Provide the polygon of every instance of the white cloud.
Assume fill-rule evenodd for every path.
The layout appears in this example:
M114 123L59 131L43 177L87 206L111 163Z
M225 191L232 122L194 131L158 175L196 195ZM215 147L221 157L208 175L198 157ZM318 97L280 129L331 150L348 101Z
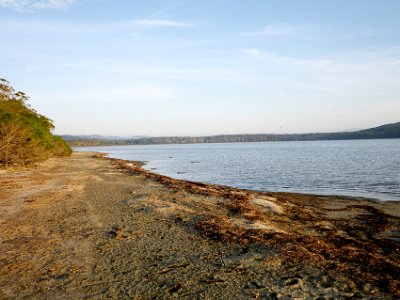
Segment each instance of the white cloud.
M86 28L86 30L95 31L105 32L109 31L110 32L135 30L147 28L151 28L182 27L192 27L193 25L189 23L181 22L173 20L163 19L143 19L141 20L134 20L104 24L99 25L92 27L88 24L87 26L83 25L82 28Z
M158 101L163 101L171 99L174 97L175 93L174 89L170 87L147 84L143 85L133 86L128 88L124 87L118 87L107 89L102 89L99 87L93 88L89 90L82 90L78 92L80 93L74 92L66 96L70 99L84 99L84 101L93 102L110 102L114 103L125 102Z
M304 30L304 28L296 26L284 25L286 24L284 24L273 23L268 25L261 30L252 32L249 32L241 34L243 36L261 36L274 37L278 37L296 35L302 33Z
M174 97L175 92L172 88L168 87L152 85L145 85L141 86L126 88L121 88L117 90L113 91L107 95L107 92L105 91L101 94L100 99L104 99L104 101L155 101L166 100L170 99ZM105 94L107 96L104 98Z
M265 52L260 49L254 48L244 48L240 49L241 53L246 56L259 58L267 62L272 63L283 64L295 66L303 66L313 68L321 68L329 66L334 62L329 59L307 59L278 55L273 53Z
M245 48L241 49L241 52L246 55L251 56L255 56L253 57L259 56L263 53L262 52L260 49L254 48Z
M76 0L49 0L45 1L35 1L35 3L32 3L32 8L39 9L62 9L66 8L76 2Z
M30 0L0 0L0 6L12 9L21 11L22 10L33 10L56 9L64 9L68 7L77 2L77 0L44 0L40 1Z
M97 60L89 61L85 61L59 64L58 67L68 71L76 71L80 70L83 72L89 70L97 74L120 75L127 76L131 78L137 77L140 78L170 80L178 79L185 80L206 80L221 81L232 80L238 77L241 73L240 71L233 68L218 68L214 67L184 68L158 67L145 67L133 66L132 63L126 62L109 61Z
M331 103L340 102L336 106L347 108L347 103L357 109L363 102L368 104L383 101L393 101L398 103L400 71L399 56L394 49L390 49L390 55L386 54L387 50L381 49L374 51L361 51L343 56L323 57L311 57L287 56L251 48L240 50L240 54L247 58L245 61L254 77L248 80L252 85L257 83L261 91L264 86L268 86L276 99L284 99L281 101L292 101L298 97L309 103ZM323 107L315 106L319 109Z
M148 28L176 28L193 27L193 24L172 20L160 19L138 20L129 20L116 22L96 23L77 23L54 21L30 20L25 20L27 21L6 19L4 20L0 20L0 28L6 29L0 33L1 34L28 34L32 35L39 34L54 34L58 36L62 34L98 34L122 32L133 32L137 34L138 31Z
M146 19L142 20L137 20L132 22L133 26L134 25L149 27L191 27L192 25L188 23L173 21L174 20L154 19Z
M331 60L327 59L301 59L290 57L280 57L278 60L281 62L299 66L304 66L314 68L322 68L330 66L333 62Z

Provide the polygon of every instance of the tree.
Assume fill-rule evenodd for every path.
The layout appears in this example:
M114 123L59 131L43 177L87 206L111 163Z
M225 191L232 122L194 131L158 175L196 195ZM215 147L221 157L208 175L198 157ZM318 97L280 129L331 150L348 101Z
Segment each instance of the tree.
M24 92L16 92L6 79L0 79L0 167L5 167L19 165L29 165L35 162L47 159L52 156L59 156L70 155L72 151L68 144L60 137L54 136L51 131L55 127L50 119L37 113L28 103L29 98Z

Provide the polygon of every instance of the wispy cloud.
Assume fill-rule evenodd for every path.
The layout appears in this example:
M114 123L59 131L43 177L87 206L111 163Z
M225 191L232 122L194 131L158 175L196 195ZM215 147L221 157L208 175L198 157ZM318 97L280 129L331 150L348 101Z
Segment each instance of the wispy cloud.
M171 20L157 19L146 19L142 20L137 20L130 23L134 25L146 27L192 27L193 25L189 23L175 21Z
M250 57L258 57L266 61L274 63L284 64L296 66L302 66L314 68L321 68L329 66L334 62L329 59L309 59L299 58L287 56L278 55L273 53L266 52L256 48L244 48L239 51L244 55Z
M173 87L151 84L136 84L138 85L133 85L128 88L123 86L118 86L118 85L105 88L99 85L88 88L82 88L72 91L66 92L61 95L57 92L40 93L40 95L34 95L38 98L46 100L49 99L56 99L59 101L74 101L79 102L83 101L87 103L111 103L118 104L116 103L141 102L145 102L152 101L156 102L161 101L165 101L173 99L176 93Z
M0 34L54 34L58 35L63 34L97 34L136 31L142 30L148 28L148 29L165 28L183 28L196 26L190 23L187 23L174 20L162 19L150 19L130 20L114 22L98 23L75 23L52 21L30 20L19 20L19 21L7 19L5 20L0 20L0 28L7 29L3 32L0 32Z
M254 48L244 48L239 50L243 52L241 53L247 56L251 56L256 57L262 55L263 53L260 49Z
M179 68L157 67L141 67L133 66L127 62L122 63L120 62L113 62L101 60L86 61L81 62L67 63L61 64L57 67L67 70L80 70L85 71L89 70L98 74L110 74L118 76L127 76L130 78L136 77L145 78L168 80L180 79L181 80L208 80L210 79L214 81L236 78L240 75L240 71L232 68L228 69L208 67L200 68Z
M300 94L308 100L317 104L329 102L340 101L344 107L351 102L355 109L365 102L369 105L377 101L397 101L400 90L398 84L400 76L400 60L395 48L386 49L366 50L339 56L327 57L318 57L312 56L304 57L283 55L268 52L255 48L241 49L240 54L247 58L246 62L252 69L254 77L250 82L254 82L265 80L264 86L268 85L277 97L291 101L288 97L297 97L292 93ZM387 109L387 113L392 111Z
M11 9L20 11L25 10L34 10L57 9L64 9L68 7L77 2L77 0L44 0L40 1L30 0L0 0L0 6Z
M262 29L257 31L250 32L246 32L239 35L244 36L259 36L274 37L278 37L296 35L303 33L305 31L304 27L298 26L293 26L285 24L273 23L271 23Z

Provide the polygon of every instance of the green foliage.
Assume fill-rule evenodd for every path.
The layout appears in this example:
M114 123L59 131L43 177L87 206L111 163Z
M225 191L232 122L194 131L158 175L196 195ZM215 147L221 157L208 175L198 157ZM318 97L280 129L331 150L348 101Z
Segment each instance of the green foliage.
M20 165L29 165L33 163L47 159L52 156L61 156L70 155L72 151L68 144L59 136L54 136L51 132L54 126L51 120L44 116L39 114L27 103L29 99L23 92L15 92L6 79L0 79L0 167L4 167Z

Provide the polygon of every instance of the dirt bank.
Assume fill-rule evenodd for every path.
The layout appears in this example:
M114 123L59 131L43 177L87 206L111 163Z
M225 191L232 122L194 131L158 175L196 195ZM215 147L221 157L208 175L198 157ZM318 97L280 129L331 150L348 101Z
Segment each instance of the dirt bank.
M379 202L339 197L323 197L293 194L273 193L265 194L171 179L145 171L136 163L96 157L89 153L76 153L70 158L52 159L31 170L9 171L0 173L0 299L124 299L356 299L396 299L400 297L400 202Z

